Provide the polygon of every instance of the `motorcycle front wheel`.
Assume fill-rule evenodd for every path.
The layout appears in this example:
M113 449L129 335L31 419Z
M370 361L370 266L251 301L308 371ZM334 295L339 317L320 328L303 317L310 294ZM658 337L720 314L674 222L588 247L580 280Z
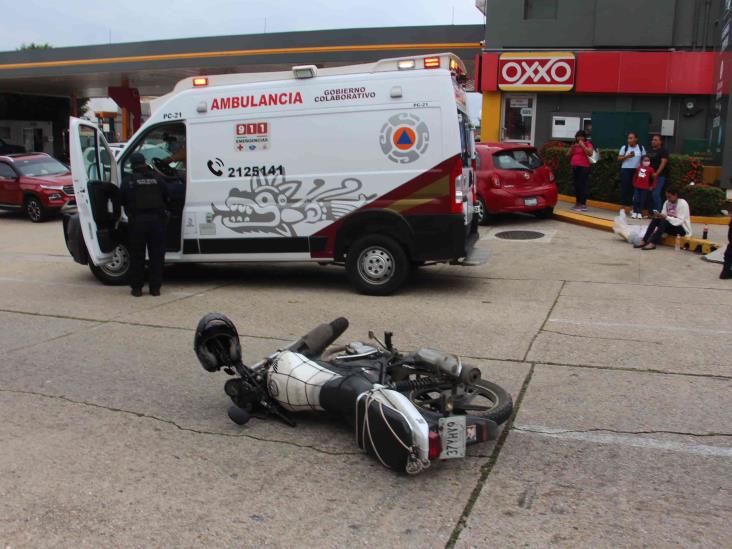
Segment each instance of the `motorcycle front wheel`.
M491 420L500 425L507 420L513 411L512 397L506 390L494 383L481 379L473 384L465 385L460 393L453 399L453 413L478 417ZM419 388L409 391L406 395L417 408L432 413L442 413L442 393L451 391L451 387L448 383L436 386Z

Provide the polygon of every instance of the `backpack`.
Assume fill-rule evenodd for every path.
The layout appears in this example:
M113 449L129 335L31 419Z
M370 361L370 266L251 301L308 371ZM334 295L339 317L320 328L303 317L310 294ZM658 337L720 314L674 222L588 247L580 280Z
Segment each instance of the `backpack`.
M644 147L640 144L637 144L640 150L640 157L646 155L646 151ZM624 155L627 154L628 148L629 148L627 144L623 146L622 150L623 150L622 154Z

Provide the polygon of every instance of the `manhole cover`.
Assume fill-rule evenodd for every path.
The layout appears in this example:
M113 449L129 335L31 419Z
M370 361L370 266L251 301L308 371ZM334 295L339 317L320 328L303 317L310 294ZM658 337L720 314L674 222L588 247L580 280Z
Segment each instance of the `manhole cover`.
M545 235L542 233L537 231L521 230L510 230L499 232L494 234L495 237L500 239L515 240L530 240L543 238Z

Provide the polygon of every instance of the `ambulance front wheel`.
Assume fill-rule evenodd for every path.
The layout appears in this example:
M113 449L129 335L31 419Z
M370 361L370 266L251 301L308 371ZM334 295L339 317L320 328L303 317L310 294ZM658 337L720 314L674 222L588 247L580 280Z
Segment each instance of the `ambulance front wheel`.
M91 271L97 279L106 285L125 285L129 284L130 276L130 256L128 248L125 244L118 244L112 254L111 262L101 266L96 266L89 260L89 266Z
M346 269L350 282L359 292L369 295L389 295L398 289L404 282L409 272L410 264L406 253L399 243L389 236L376 234L363 237L354 242L349 248L346 259Z

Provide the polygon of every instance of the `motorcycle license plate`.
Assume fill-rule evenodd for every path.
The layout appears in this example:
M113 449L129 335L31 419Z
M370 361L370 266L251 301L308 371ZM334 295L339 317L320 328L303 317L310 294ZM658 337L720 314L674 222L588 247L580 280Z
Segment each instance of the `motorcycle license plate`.
M438 423L438 427L442 445L442 450L439 459L446 459L461 458L465 457L466 441L466 420L465 416L453 416L439 418Z
M537 198L527 198L525 199L524 200L525 206L535 206L539 203L538 202Z

